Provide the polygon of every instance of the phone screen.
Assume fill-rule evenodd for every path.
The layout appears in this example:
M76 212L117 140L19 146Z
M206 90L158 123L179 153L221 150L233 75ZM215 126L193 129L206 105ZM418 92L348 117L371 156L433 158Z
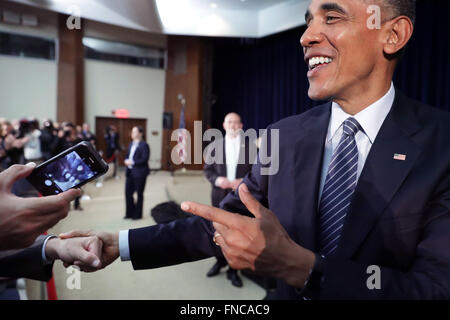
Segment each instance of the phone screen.
M54 194L59 194L77 186L83 182L97 175L97 172L92 170L90 167L76 151L73 151L46 166L41 168L36 172L36 176L40 178L37 180L44 184L41 189L47 190Z

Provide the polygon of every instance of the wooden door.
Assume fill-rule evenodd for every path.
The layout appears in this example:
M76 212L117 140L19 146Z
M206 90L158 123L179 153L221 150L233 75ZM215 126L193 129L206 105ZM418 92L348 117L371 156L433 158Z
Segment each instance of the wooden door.
M116 127L119 134L119 142L121 149L119 156L119 165L123 166L123 163L125 159L128 147L131 142L131 131L133 127L137 126L141 126L144 130L144 139L146 139L147 134L146 132L147 120L145 119L129 118L131 119L120 119L112 117L96 117L96 126L97 148L98 150L102 150L106 155L106 142L104 137L106 128L109 126L113 125Z

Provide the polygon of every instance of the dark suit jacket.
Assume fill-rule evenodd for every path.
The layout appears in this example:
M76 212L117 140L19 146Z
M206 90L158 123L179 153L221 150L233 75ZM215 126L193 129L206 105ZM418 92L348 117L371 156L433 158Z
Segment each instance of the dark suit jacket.
M0 277L17 278L25 278L42 281L49 281L52 276L52 272L53 264L44 264L42 257L42 250L43 244L47 236L39 236L36 240L34 244L28 248L22 250L0 251Z
M108 133L104 135L104 136L106 143L107 149L106 154L106 158L109 159L111 158L116 150L120 150L121 149L119 139L119 134L117 133L112 134Z
M317 297L326 299L450 299L450 114L443 111L429 107L408 98L397 92L393 107L382 126L371 149L358 182L342 233L341 242L334 256L327 259L323 280ZM275 213L291 238L300 245L315 252L317 251L319 189L325 140L329 123L331 104L327 103L300 115L284 119L268 128L280 130L279 156L280 162L278 175L262 176L260 172L261 165L254 165L251 172L244 180L255 197ZM169 224L134 230L129 233L131 259L135 269L153 268L200 259L217 254L218 248L212 241L214 230L210 223L200 218L190 218ZM372 265L381 267L381 290L369 290L367 286L367 268ZM295 289L282 281L278 282L275 298L288 299L301 298ZM236 212L243 208L236 194L229 194L220 205L227 210ZM395 153L407 155L405 161L393 160Z
M134 164L131 170L127 166L126 173L127 178L131 175L134 177L146 177L149 173L149 168L148 163L150 156L150 148L146 141L141 141L138 146L134 154L133 159L129 159L134 161ZM126 159L128 159L130 154L132 143L130 143L129 147L127 152Z
M215 185L215 182L218 177L226 177L227 175L225 139L223 139L219 142L222 146L223 154L223 163L204 164L204 172L206 177L212 185L212 205L218 208L220 203L231 190L232 189L225 190L220 188ZM238 164L236 170L236 178L238 179L242 178L250 171L252 166L249 153L250 142L242 137L241 137L240 157L241 159ZM211 156L215 156L214 152ZM241 157L241 156L245 156L245 158Z

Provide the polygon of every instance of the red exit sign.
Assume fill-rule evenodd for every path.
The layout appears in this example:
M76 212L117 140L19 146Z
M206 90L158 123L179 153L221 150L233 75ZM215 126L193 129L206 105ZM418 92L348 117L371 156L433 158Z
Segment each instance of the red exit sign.
M112 114L117 118L129 118L129 111L126 109L116 109L118 110L113 110Z

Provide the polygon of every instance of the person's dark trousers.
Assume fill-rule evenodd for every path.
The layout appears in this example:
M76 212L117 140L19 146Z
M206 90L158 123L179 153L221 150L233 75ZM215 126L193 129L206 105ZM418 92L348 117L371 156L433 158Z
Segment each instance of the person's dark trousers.
M80 196L76 198L75 197L74 203L74 207L76 210L80 208L80 202L81 196Z
M81 188L82 195L78 197L74 200L74 209L77 210L81 210L79 211L83 210L81 206L80 201L84 192L83 191Z
M134 219L142 219L143 203L143 195L146 183L147 176L139 176L137 177L130 174L126 179L126 191L125 189L126 197L126 217ZM133 194L137 191L137 203L134 202Z
M119 152L117 150L114 154L113 167L113 177L115 178L117 176L118 160L118 156Z

